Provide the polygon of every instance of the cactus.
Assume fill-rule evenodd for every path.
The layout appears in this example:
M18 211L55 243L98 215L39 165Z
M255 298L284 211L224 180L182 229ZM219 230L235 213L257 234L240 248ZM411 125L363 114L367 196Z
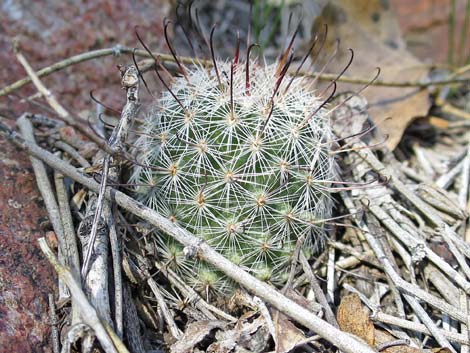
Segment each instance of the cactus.
M274 65L262 65L252 59L242 64L237 55L231 63L214 60L215 66L208 68L197 62L189 67L181 67L183 75L175 78L147 115L137 142L139 165L135 167L131 180L136 186L137 198L209 244L233 262L265 281L275 284L284 283L289 273L289 265L298 243L309 256L324 238L323 220L331 216L332 204L329 188L335 174L335 163L329 152L332 136L325 102L315 95L304 78L291 76L286 72L290 62L285 55ZM159 232L156 236L160 256L165 264L180 274L198 290L205 293L228 294L234 287L227 278L204 262L186 258L182 246Z

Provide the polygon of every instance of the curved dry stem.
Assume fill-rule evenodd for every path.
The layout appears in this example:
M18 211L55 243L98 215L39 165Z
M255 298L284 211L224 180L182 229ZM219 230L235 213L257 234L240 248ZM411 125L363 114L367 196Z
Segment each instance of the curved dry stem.
M134 49L118 45L110 48L95 50L75 55L55 63L36 72L37 77L47 76L68 67L84 62L107 56L125 54L132 55ZM456 79L453 74L449 79L430 81L405 81L399 82L378 80L370 84L376 86L401 87L426 87L434 85L438 86L451 84L468 82L470 79ZM31 82L30 77L25 77L7 86L0 90L0 97L8 94L22 87ZM299 76L316 77L321 80L327 81L336 79L336 74L319 74L315 72L300 71L295 74ZM179 56L178 59L181 63L188 64L192 64L196 61L205 66L212 66L212 61L188 57ZM370 80L357 77L342 76L336 81L341 82L355 84L367 84ZM175 60L171 55L159 53L154 53L154 57L159 57L162 62L175 62ZM142 57L151 57L148 53L143 50L137 50L134 55ZM153 64L153 60L145 61L139 64L139 67L146 67Z

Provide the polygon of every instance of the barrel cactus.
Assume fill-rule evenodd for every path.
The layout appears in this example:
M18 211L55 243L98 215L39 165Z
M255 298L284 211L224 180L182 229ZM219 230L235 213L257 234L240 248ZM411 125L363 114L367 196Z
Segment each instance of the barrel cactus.
M326 105L309 86L307 79L290 75L287 71L288 61L285 54L276 64L263 65L255 60L239 61L237 56L232 62L215 60L211 68L196 61L193 66L181 67L183 75L176 77L146 115L137 144L139 165L135 167L131 181L136 185L137 198L169 219L205 241L233 262L261 279L274 284L282 284L288 276L291 260L297 245L309 256L324 237L324 220L331 216L332 204L330 185L335 175L335 164L330 152L332 137ZM164 234L156 233L158 250L163 262L178 273L199 291L207 293L228 294L234 287L228 279L204 262L186 257L182 246Z

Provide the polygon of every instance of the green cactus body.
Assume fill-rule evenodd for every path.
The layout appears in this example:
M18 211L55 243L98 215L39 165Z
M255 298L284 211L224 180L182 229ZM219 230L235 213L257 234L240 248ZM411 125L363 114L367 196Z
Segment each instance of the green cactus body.
M261 66L252 61L249 66L249 86L246 81L246 65L239 64L232 68L232 63L217 62L220 75L220 82L214 69L207 69L197 65L187 68L186 77L175 77L170 91L165 92L147 116L137 143L141 166L136 166L131 181L139 185L136 190L139 199L190 232L206 241L214 248L235 263L263 280L278 284L285 281L297 242L301 240L304 251L311 254L324 235L322 220L330 216L332 205L329 188L334 176L335 163L329 152L332 135L323 102L309 89L304 79L288 76L280 77L277 65ZM227 279L205 263L184 258L183 247L163 234L157 233L159 249L163 261L201 291L228 293L232 287Z

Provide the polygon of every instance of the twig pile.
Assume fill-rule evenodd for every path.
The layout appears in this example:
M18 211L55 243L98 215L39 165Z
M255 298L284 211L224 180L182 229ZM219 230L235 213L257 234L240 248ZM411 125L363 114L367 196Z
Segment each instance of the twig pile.
M362 130L364 103L353 99L337 110L334 125L345 185L339 192L338 209L348 216L338 216L336 226L346 226L344 232L336 230L323 253L313 262L301 253L293 262L291 279L281 291L253 277L220 255L205 243L115 188L119 183L120 170L132 157L127 155L124 143L129 127L137 115L139 78L134 65L122 69L123 87L127 93L127 102L108 142L104 143L91 128L68 112L46 88L19 51L16 55L40 93L62 121L26 114L16 121L21 135L0 121L0 133L30 154L38 185L45 202L58 243L58 256L44 238L40 242L40 247L59 275L59 296L63 308L70 301L71 313L54 310L54 300L50 299L52 316L67 316L67 328L60 337L63 352L70 352L79 338L83 352L92 350L95 336L105 352L141 352L168 344L173 352L190 352L198 350L246 352L307 350L314 351L337 348L345 352L393 351L394 344L418 353L428 346L445 348L449 351L469 352L469 332L468 295L470 291L470 251L466 231L470 161L469 145L455 158L427 151L418 145L412 146L416 157L408 167L385 148L370 148L363 137L370 129ZM243 288L228 302L210 303L156 258L151 231L154 226L184 245L189 256L198 256L228 275ZM361 321L349 326L348 317L357 315L342 305L335 319L337 297L349 292L356 293L372 312ZM54 351L59 352L59 327L54 327ZM92 139L89 143L72 137L79 132ZM48 148L39 147L34 134L43 131L41 143ZM459 124L454 122L453 133L460 136ZM53 186L45 165L53 169ZM91 176L99 172L101 176L100 184ZM436 168L431 157L439 160L441 168ZM355 330L361 325L369 327L366 331ZM112 264L107 263L111 252Z

